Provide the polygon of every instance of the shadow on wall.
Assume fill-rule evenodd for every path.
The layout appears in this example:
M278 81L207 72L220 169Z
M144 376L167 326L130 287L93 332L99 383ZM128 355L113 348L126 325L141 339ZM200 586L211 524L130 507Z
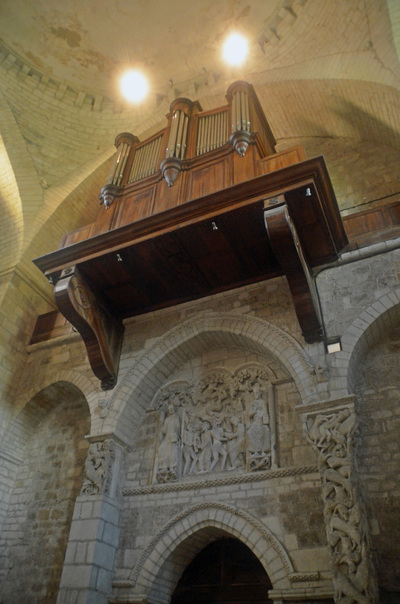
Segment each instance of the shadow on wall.
M9 431L9 446L14 439L13 453L20 456L21 462L16 472L14 485L9 495L9 505L4 521L0 544L2 556L0 572L4 578L0 590L0 598L9 604L18 604L24 601L36 602L42 604L55 604L75 501L82 484L84 464L88 445L83 436L90 432L90 417L87 402L80 390L70 383L60 382L48 387L35 396L16 419Z
M398 483L398 461L400 457L399 430L400 420L399 411L400 389L400 326L396 325L368 350L364 350L364 355L359 362L355 389L357 401L360 438L358 454L360 478L370 517L372 545L377 557L378 578L381 596L380 601L389 604L400 601L400 501Z

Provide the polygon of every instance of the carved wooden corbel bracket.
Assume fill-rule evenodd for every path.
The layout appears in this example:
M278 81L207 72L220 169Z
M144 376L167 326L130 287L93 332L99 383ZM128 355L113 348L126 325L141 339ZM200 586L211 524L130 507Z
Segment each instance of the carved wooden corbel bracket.
M242 130L238 130L231 135L230 140L231 143L234 148L241 157L243 158L252 139L252 135L250 132Z
M86 280L77 267L63 269L54 291L57 305L61 312L80 334L84 342L92 370L101 383L102 390L112 389L115 385L117 380L119 360L124 328L122 322L112 316L96 297Z
M286 203L281 203L272 207L264 205L264 214L265 224L273 250L286 276L292 295L297 317L306 342L311 343L322 340L323 336L322 322L319 304L314 278L309 268Z
M114 201L116 197L121 193L121 187L111 184L107 184L102 187L101 191L98 197L100 201L100 205L104 204L105 209L108 210Z

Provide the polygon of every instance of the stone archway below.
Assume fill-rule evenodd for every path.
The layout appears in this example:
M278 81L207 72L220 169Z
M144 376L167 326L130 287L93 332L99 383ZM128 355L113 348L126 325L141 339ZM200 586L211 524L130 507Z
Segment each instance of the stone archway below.
M247 546L237 539L229 538L222 538L214 541L208 545L189 563L178 582L171 599L171 604L230 604L234 602L238 604L269 604L273 601L268 597L268 593L272 586L268 576L260 562Z

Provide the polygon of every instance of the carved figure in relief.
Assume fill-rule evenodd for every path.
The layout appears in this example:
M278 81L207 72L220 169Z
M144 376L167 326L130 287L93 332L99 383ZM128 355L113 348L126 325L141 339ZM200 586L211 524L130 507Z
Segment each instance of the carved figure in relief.
M198 463L201 446L200 436L196 427L190 420L183 428L182 433L182 450L184 467L183 468L183 475L196 473L196 467Z
M271 462L271 438L269 424L269 416L265 409L265 405L264 401L261 397L261 390L259 384L255 383L253 389L254 398L249 415L250 422L247 433L248 435L248 446L250 458L250 469L254 470L269 469Z
M185 476L228 470L240 470L249 471L266 470L271 467L271 441L271 428L275 431L275 427L270 425L269 408L265 390L268 384L268 375L259 368L250 366L238 371L233 377L224 369L207 375L196 384L192 385L182 381L171 383L157 393L154 403L154 410L159 412L159 418L157 440L157 452L154 468L154 481L161 483L178 479Z
M223 470L225 468L225 464L227 456L227 452L224 443L225 439L223 429L220 421L216 422L211 430L212 440L211 450L212 454L212 458L210 467L208 471L213 471L217 466L221 457L220 469Z
M162 414L161 419L161 430L160 428L161 441L158 448L158 469L157 478L158 482L166 482L172 480L176 480L178 476L180 461L180 448L181 420L172 403L168 403L168 407L167 414Z
M102 490L105 482L108 464L107 455L107 446L105 442L100 443L98 442L90 444L85 464L85 476L82 487L82 494L90 494L88 495L99 494Z
M201 445L201 451L199 457L199 471L203 473L209 471L211 463L212 453L212 447L213 441L210 422L206 420L203 422L202 431L200 439Z
M317 447L321 447L324 445L329 445L332 439L338 444L344 445L351 434L354 427L354 414L351 413L349 409L346 408L341 410L337 414L325 415L318 415L315 420L309 432L310 437Z
M231 466L227 469L235 469L245 465L245 451L244 453L245 446L246 432L244 424L239 419L237 416L233 416L230 421L231 425L231 431L225 433L227 444L228 462Z
M318 415L309 430L309 439L320 455L318 460L322 483L322 494L324 502L324 512L328 541L331 547L334 569L335 601L345 604L364 604L378 601L374 571L369 554L368 537L365 518L361 512L361 503L352 479L351 436L355 427L355 415L347 408L329 415Z

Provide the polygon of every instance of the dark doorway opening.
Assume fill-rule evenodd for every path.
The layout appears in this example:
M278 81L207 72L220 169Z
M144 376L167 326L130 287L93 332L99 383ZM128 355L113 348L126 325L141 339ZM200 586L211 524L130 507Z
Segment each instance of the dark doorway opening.
M273 603L268 597L268 591L273 587L263 567L257 558L248 547L238 540L230 538L225 538L214 542L205 547L187 567L178 583L171 600L171 604L248 604L252 603L265 604Z

